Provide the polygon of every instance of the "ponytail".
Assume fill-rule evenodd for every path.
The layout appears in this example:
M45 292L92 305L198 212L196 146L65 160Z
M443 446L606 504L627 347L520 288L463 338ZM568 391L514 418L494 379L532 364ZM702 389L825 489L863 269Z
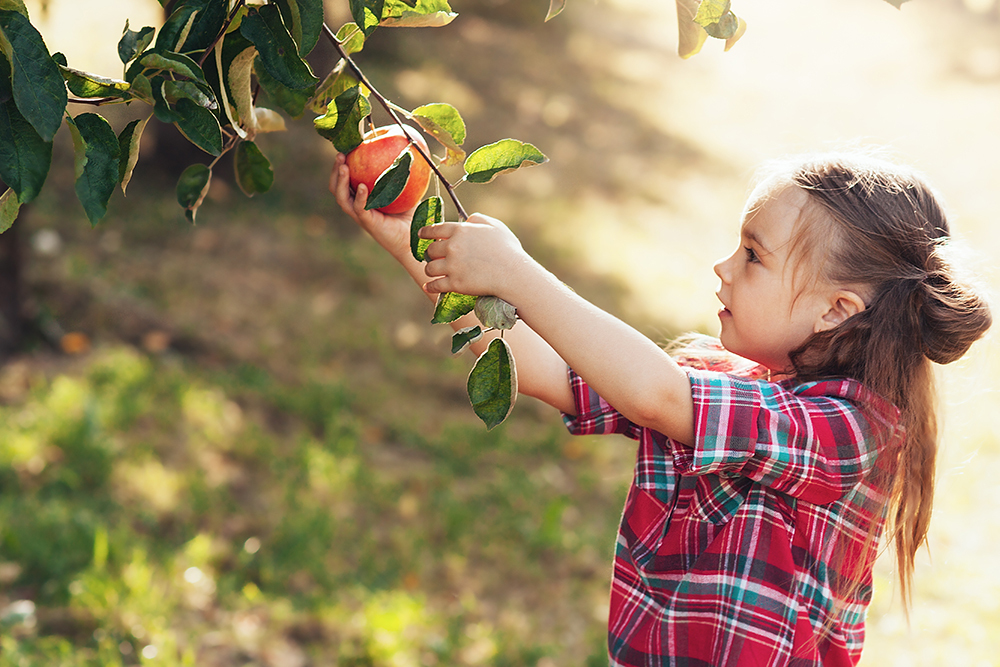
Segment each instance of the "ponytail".
M948 223L937 197L920 177L882 161L837 157L804 164L792 172L791 183L805 190L817 215L808 216L812 222L802 233L812 238L801 240L815 244L824 239L832 247L823 266L824 277L835 284L856 286L868 296L865 309L830 330L814 334L789 355L796 377L803 381L835 377L854 378L899 408L905 435L898 451L884 451L897 465L880 465L884 479L877 480L886 495L889 534L895 547L903 606L908 609L915 554L926 538L932 507L938 433L932 363L945 364L958 360L993 323L989 306L975 286L957 277L947 256L951 245ZM860 586L860 573L867 564L860 564L860 570L847 578Z

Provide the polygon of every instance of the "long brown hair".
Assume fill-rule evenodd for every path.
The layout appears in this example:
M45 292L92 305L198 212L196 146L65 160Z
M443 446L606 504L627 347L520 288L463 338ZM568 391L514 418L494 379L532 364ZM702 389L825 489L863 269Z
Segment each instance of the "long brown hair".
M939 197L916 171L867 156L838 154L807 159L784 171L781 181L802 188L810 197L794 243L825 250L817 265L820 279L856 288L865 299L866 308L830 330L814 334L790 355L795 375L801 382L834 377L852 377L899 408L906 436L885 485L889 536L895 548L903 608L908 610L915 553L926 539L932 506L938 433L932 363L945 364L958 360L990 326L993 319L984 296L974 285L958 276L950 256L950 228Z

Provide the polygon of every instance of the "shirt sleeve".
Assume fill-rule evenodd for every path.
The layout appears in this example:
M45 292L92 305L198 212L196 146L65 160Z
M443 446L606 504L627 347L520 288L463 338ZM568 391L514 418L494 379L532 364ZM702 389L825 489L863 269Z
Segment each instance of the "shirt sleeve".
M894 425L898 412L852 380L833 380L788 387L782 384L741 378L716 372L687 369L694 403L695 443L692 448L669 440L676 469L682 474L714 474L746 477L782 492L815 504L825 504L838 500L854 487L875 464L879 442L885 440L886 429Z
M576 416L563 413L563 420L570 433L574 435L591 435L622 434L634 439L640 439L641 428L626 418L602 398L578 375L570 368L568 372L576 410Z

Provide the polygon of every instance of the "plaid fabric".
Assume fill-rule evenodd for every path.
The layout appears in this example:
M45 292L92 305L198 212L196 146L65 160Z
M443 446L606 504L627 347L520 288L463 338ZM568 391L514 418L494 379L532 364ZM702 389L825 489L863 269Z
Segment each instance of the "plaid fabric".
M875 443L899 443L898 411L851 379L800 384L789 381L773 383L705 370L687 369L693 392L696 441L691 448L628 421L570 370L578 415L563 417L572 434L622 434L639 441L638 456L617 539L609 622L609 651L612 666L853 665L859 661L864 635L864 615L871 596L871 571L867 567L860 590L844 595L839 576L851 574L853 564L872 561L884 516L884 494L872 485L870 471L891 464L892 455L879 458Z

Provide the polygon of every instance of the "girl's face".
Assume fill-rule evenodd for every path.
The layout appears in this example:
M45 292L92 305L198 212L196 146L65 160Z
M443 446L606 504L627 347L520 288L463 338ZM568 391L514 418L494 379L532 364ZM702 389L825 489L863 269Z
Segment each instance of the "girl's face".
M752 194L743 218L740 244L731 256L717 263L714 268L721 281L717 295L724 307L720 311L721 329L720 340L727 350L778 372L790 370L789 352L800 346L811 334L833 325L831 306L836 304L836 289L824 281L796 281L796 258L791 256L793 234L809 196L799 187L787 186L767 189L766 184ZM813 283L804 288L799 285L804 282Z

